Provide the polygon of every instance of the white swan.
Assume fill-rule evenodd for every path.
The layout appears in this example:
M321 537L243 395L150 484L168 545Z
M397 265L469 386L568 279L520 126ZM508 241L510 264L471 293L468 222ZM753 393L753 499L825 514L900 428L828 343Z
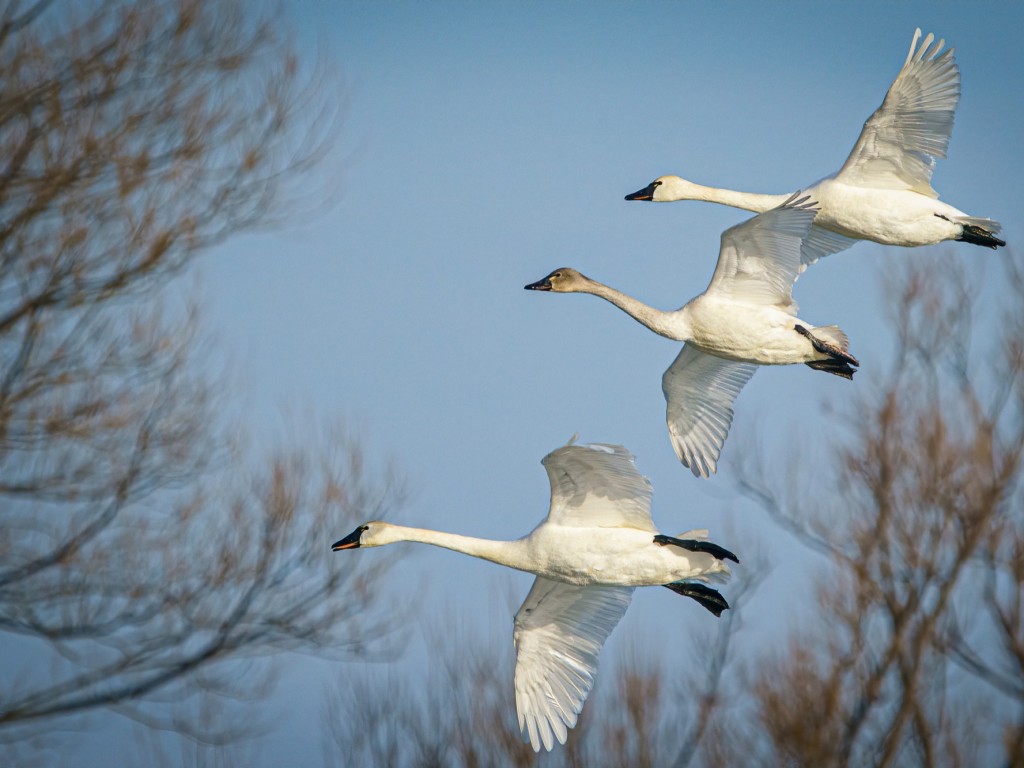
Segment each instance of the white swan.
M815 215L813 204L793 196L779 207L723 232L717 266L707 290L676 311L663 312L568 268L556 269L540 281L524 286L529 290L589 293L606 299L658 334L687 343L662 378L670 436L677 458L697 476L707 477L717 469L717 461L732 421L734 400L759 365L805 364L850 379L859 361L848 353L848 337L836 326L816 327L798 318L791 291L801 266L801 248Z
M960 92L960 74L951 49L939 55L945 40L931 46L935 36L929 34L918 49L921 30L917 28L905 63L880 106L868 119L852 151L840 171L803 190L818 202L820 209L809 241L816 242L816 250L805 252L802 259L805 266L821 256L848 248L858 238L889 245L918 246L956 240L994 248L1006 243L994 235L1000 231L1000 224L992 219L973 217L939 200L930 183L936 158L945 158ZM671 175L662 177L624 199L663 202L693 200L714 202L761 213L778 205L789 195L759 194L702 186Z
M514 681L519 724L535 751L565 742L568 729L573 727L594 681L600 649L628 607L635 586L662 585L694 599L717 616L729 605L717 591L698 582L724 581L730 573L724 559L738 560L731 552L706 540L706 530L689 531L676 538L660 535L650 517L651 484L635 468L634 457L622 446L600 444L574 445L570 443L543 458L552 489L549 515L529 535L513 541L494 541L378 522L368 522L331 546L333 551L407 541L431 544L536 574L536 581L514 619L514 637L517 657Z

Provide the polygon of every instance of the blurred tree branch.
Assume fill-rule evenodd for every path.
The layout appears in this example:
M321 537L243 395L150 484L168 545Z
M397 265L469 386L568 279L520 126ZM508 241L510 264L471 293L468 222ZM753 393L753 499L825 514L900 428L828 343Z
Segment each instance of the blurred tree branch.
M977 765L1019 761L1024 687L1024 623L1020 609L1024 583L1020 511L1024 506L1021 490L1024 458L1024 285L1018 260L1008 253L999 268L1005 273L1010 301L997 318L978 302L975 283L952 261L910 260L903 274L890 282L896 346L893 368L853 409L853 443L839 451L836 482L844 503L827 510L809 508L806 500L826 497L811 478L797 476L795 489L782 502L763 477L744 482L751 495L801 541L828 555L831 562L819 590L820 633L792 634L790 648L761 673L755 687L762 733L747 736L766 750L762 764L867 765ZM990 313L980 325L975 316Z
M18 743L59 717L105 708L150 724L220 741L239 734L238 726L185 721L176 706L201 692L227 700L257 695L268 681L265 672L241 672L247 659L297 647L344 656L359 652L390 625L367 608L372 593L371 568L342 568L330 560L324 532L388 514L403 496L393 470L372 471L355 443L337 432L308 438L302 451L275 450L251 483L235 475L256 462L233 453L218 421L217 390L198 370L196 309L165 308L161 292L193 257L235 233L293 220L296 207L322 211L333 190L313 172L326 157L340 114L325 67L301 65L273 19L260 19L242 3L193 0L112 0L71 4L7 1L0 9L0 490L0 643L20 650L5 667L0 688L0 742Z
M619 660L603 658L596 691L584 708L565 745L537 755L520 734L515 708L513 678L515 654L510 638L497 629L480 632L449 619L427 630L427 653L432 660L423 679L414 684L386 669L365 666L350 672L327 697L324 710L324 764L333 764L341 754L354 765L458 766L462 768L545 765L570 767L629 766L640 768L687 764L704 754L711 721L719 712L723 701L732 699L723 690L723 672L729 668L743 609L764 573L746 565L727 587L732 609L724 614L709 642L704 631L679 639L678 647L691 646L692 663L664 666L645 649ZM694 614L698 624L707 617ZM510 599L509 612L517 601Z

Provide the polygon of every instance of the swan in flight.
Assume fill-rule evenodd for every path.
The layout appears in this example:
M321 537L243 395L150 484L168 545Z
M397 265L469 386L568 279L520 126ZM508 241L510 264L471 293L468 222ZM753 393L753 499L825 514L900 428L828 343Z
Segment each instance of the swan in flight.
M929 34L918 48L921 30L916 29L906 61L879 108L868 118L852 151L840 171L804 189L821 207L808 242L816 247L805 250L801 260L805 266L825 255L846 249L860 238L888 245L919 246L954 240L995 248L1006 243L995 235L1002 227L994 220L970 216L940 201L930 182L936 158L945 158L960 92L960 74L951 49L941 53L945 40L931 46L935 36ZM672 175L660 177L643 189L625 196L626 200L665 202L684 200L709 201L761 213L778 206L788 195L748 193L699 185Z
M600 444L574 445L570 442L542 459L550 481L551 499L547 518L525 537L512 541L495 541L379 522L368 522L331 546L334 551L409 541L434 545L535 574L535 582L515 617L513 638L517 655L514 683L519 726L536 751L553 748L555 740L564 743L593 685L601 647L627 609L635 587L661 585L695 600L718 617L729 606L721 594L702 582L724 582L730 573L725 560L739 561L731 552L706 540L707 530L694 530L672 537L659 534L650 516L651 484L635 467L634 458L623 446Z
M858 362L848 351L848 337L835 325L816 327L796 317L797 307L792 298L792 287L801 268L801 249L815 216L814 204L794 195L782 205L723 232L717 266L707 290L676 311L660 311L567 267L555 270L541 280L524 286L528 290L589 293L607 300L656 333L686 343L662 378L670 437L678 459L698 477L713 474L732 421L734 400L759 365L804 364L851 380Z

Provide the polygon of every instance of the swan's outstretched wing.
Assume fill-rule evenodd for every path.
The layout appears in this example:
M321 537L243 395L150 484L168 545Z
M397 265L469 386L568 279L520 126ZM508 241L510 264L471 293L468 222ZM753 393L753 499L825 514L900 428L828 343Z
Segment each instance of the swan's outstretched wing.
M657 532L650 517L651 484L636 468L633 455L622 446L602 444L573 445L569 444L548 454L542 461L547 471L551 487L551 499L548 521L559 525L590 527L625 527Z
M594 682L600 649L629 606L634 588L615 586L575 586L538 576L531 590L514 618L514 641L517 652L515 683L516 704L520 728L528 737L535 751L552 749L555 740L564 744L568 729L573 727Z
M663 376L662 385L667 404L667 421L671 442L679 460L697 476L707 477L716 472L718 459L730 428L733 416L733 404L740 391L759 367L755 364L731 361L708 354L687 343Z
M800 258L801 264L798 270L802 273L806 267L816 262L823 257L845 250L855 244L857 240L823 228L819 226L811 226L807 236L802 242Z
M835 178L845 183L864 187L911 190L936 199L938 195L929 185L936 158L945 158L960 93L960 74L951 49L941 53L944 39L933 45L934 36L929 33L918 49L921 30L917 28L905 64L890 88L882 104L866 122L858 140L846 162Z
M781 205L727 230L722 234L718 263L706 294L716 294L755 304L774 305L793 314L797 312L792 298L792 286L801 270L801 248L816 214L816 205L798 192Z

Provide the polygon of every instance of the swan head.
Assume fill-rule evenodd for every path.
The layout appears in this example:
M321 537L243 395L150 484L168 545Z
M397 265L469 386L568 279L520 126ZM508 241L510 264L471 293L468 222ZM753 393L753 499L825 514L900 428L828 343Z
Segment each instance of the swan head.
M678 176L667 175L659 177L642 189L625 196L624 200L631 201L636 200L640 201L669 202L688 198L691 184Z
M394 537L389 535L395 526L380 521L371 521L359 526L351 533L334 543L331 547L332 551L338 551L356 548L380 546L395 541Z
M585 289L591 281L575 269L564 267L553 271L539 281L523 286L527 290L533 290L559 292L577 292Z

